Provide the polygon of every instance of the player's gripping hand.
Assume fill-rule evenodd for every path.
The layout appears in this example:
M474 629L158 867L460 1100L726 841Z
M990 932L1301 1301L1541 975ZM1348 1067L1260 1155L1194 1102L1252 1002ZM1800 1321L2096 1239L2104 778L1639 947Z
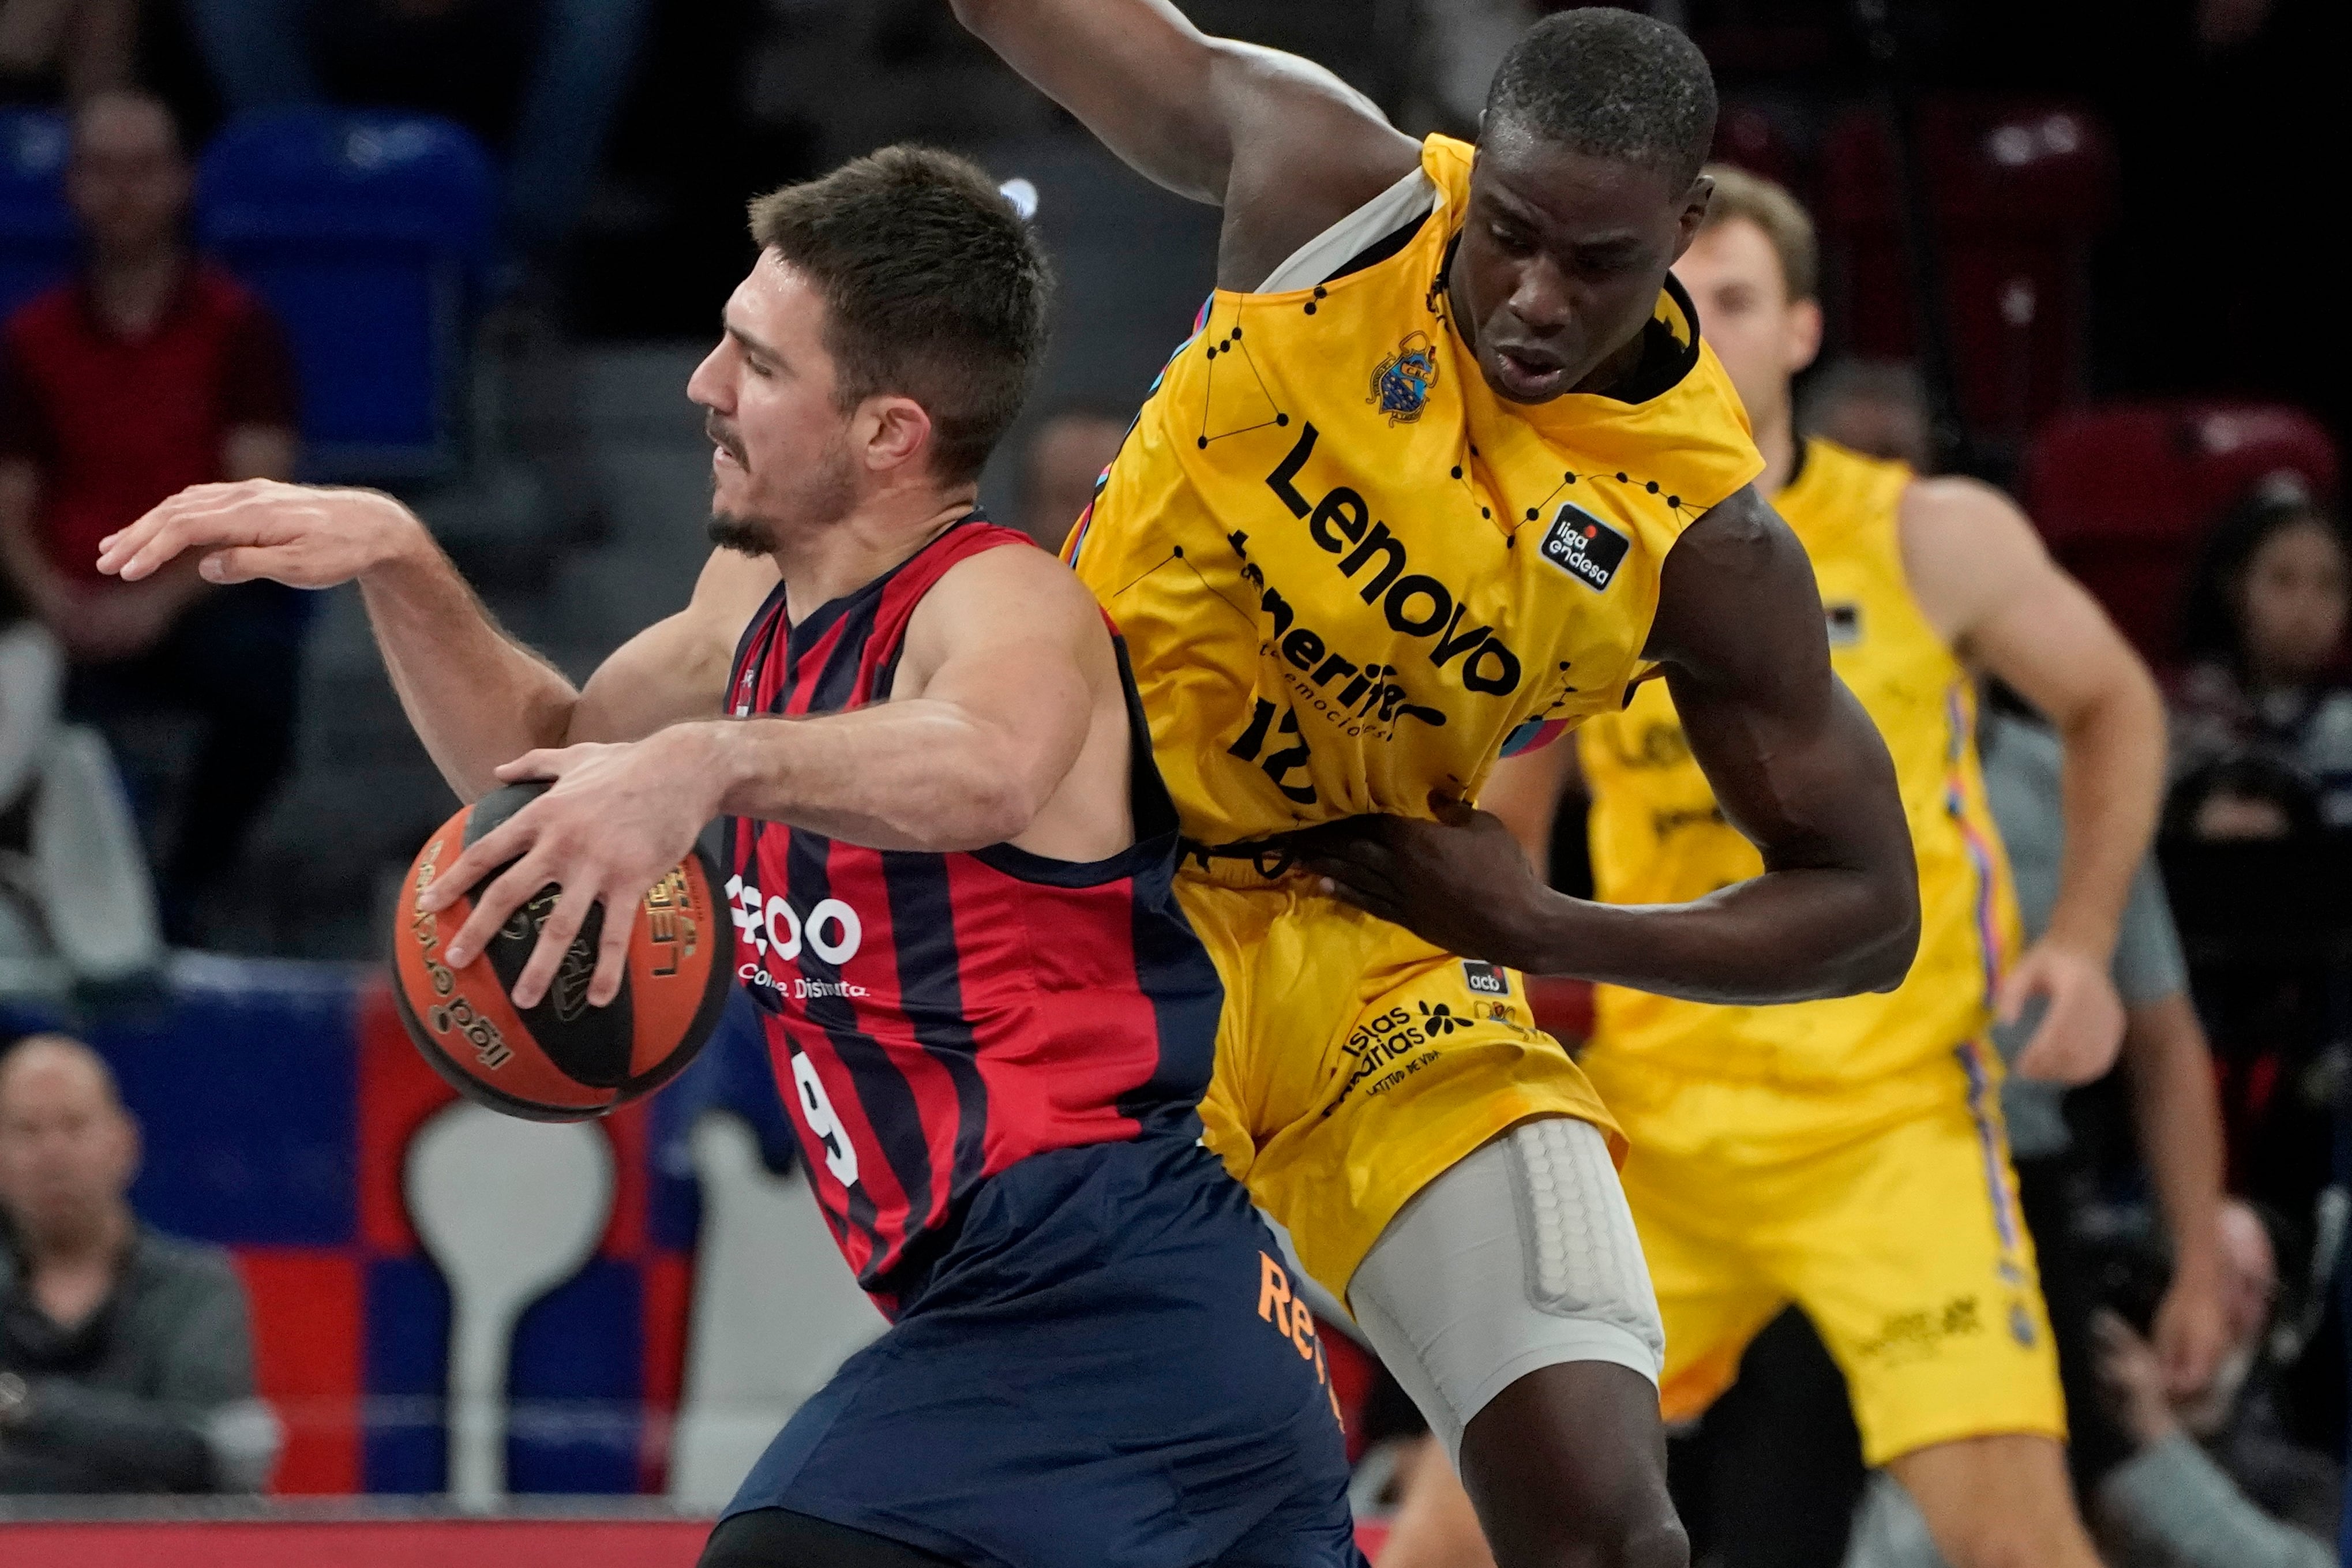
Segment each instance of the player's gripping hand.
M2016 1059L2014 1070L2028 1079L2070 1085L2084 1083L2103 1076L2114 1065L2123 1037L2126 1013L2111 981L2107 963L2080 952L2045 940L2032 946L2001 981L1996 1002L2001 1023L2014 1025L2030 1001L2040 997L2047 1007L2038 1027Z
M196 553L200 576L212 584L232 584L265 578L299 588L320 589L349 581L392 557L422 531L415 517L390 497L371 490L303 486L263 479L192 486L155 507L131 524L101 541L98 569L130 583L148 578L182 554Z
M544 921L531 956L509 994L519 1008L529 1008L542 999L594 905L604 906L597 963L586 997L593 1005L609 1005L622 986L637 901L688 854L701 827L718 812L712 780L718 773L690 724L662 731L640 742L533 751L495 770L502 784L552 779L551 788L472 844L418 898L420 909L437 913L489 872L510 860L515 863L479 891L469 917L445 951L453 969L472 962L515 911L551 882L562 889L556 906Z
M1412 931L1436 947L1464 957L1527 967L1514 933L1535 923L1519 913L1543 892L1517 841L1499 818L1461 802L1432 795L1433 821L1382 815L1358 816L1299 831L1290 837L1302 867L1319 878L1325 893Z

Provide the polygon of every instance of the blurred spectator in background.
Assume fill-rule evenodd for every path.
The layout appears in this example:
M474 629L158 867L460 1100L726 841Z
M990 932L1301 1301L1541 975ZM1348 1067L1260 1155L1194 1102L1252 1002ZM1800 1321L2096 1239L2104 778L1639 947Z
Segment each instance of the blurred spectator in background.
M1908 362L1846 359L1832 363L1819 371L1801 399L1799 420L1801 428L1869 457L1903 462L1922 475L1935 473L1934 450L1924 384L1916 366Z
M137 40L138 0L0 0L0 102L79 101L100 91L123 86L131 80Z
M89 730L58 723L66 672L62 650L46 626L25 607L12 583L0 575L0 960L61 963L67 984L92 1002L152 977L162 955L148 872L112 762L102 739Z
M2209 842L2247 842L2300 837L2321 831L2316 799L2309 781L2298 770L2258 752L2242 752L2199 767L2176 782L2168 801L2163 826L2164 837Z
M276 1455L276 1421L257 1399L245 1292L224 1253L170 1238L139 1223L126 1199L141 1152L138 1133L104 1062L84 1044L58 1036L35 1036L0 1054L0 1493L257 1490Z
M166 934L189 942L197 897L229 867L289 759L306 604L299 594L265 582L214 590L190 561L135 585L97 574L98 542L188 484L292 475L297 411L292 365L279 329L250 292L192 255L184 234L193 175L167 110L147 96L112 92L90 100L75 118L67 190L86 245L82 276L29 301L6 323L0 349L0 556L22 595L63 645L70 661L67 712L100 724L121 752L125 721L156 710L193 715L203 727L161 878Z
M2277 1254L2270 1234L2252 1206L2233 1200L2221 1215L2226 1272L2227 1354L2210 1384L2186 1396L2166 1375L2160 1358L2137 1327L2113 1310L2103 1310L2098 1320L2100 1375L2136 1452L2102 1487L2099 1510L2123 1568L2331 1568L2341 1476L2333 1459L2288 1440L2263 1370L2262 1354L2278 1292Z
M2241 756L2257 756L2300 774L2315 799L2319 821L2328 828L2352 826L2352 694L2339 667L2352 582L2347 582L2347 542L2338 517L2297 489L2259 491L2225 516L2207 542L2183 616L2180 641L2190 666L2174 686L2172 731L2175 774L2181 778Z
M651 0L184 0L187 16L215 83L231 111L330 102L366 108L394 107L446 116L473 131L503 157L506 232L516 260L542 279L558 275L563 247L588 205L610 129L643 39Z
M1106 413L1072 408L1052 415L1041 423L1026 446L1023 464L1020 526L1044 548L1058 553L1079 514L1090 504L1098 479L1117 453L1130 421Z

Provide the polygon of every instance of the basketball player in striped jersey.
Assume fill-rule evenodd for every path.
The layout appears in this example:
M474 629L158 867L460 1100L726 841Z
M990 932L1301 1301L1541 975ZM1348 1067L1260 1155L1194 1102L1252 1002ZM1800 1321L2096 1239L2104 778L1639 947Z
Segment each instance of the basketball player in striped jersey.
M1176 826L1116 637L1067 568L974 510L977 474L1020 405L1043 344L1049 274L1036 240L980 171L943 153L892 148L753 205L761 258L726 306L723 338L688 383L714 445L714 552L686 609L640 634L578 689L495 626L417 521L387 497L263 484L192 489L107 542L101 566L137 579L186 551L213 582L264 576L310 588L356 579L409 716L453 787L470 799L505 780L553 779L551 790L475 845L435 885L461 888L506 864L446 953L461 966L536 889L563 889L513 996L530 1005L597 903L627 910L715 816L727 819L736 973L757 1005L822 1208L856 1274L894 1326L800 1410L752 1471L706 1548L707 1568L1357 1568L1336 1404L1308 1310L1244 1192L1198 1142L1222 987L1172 893ZM609 921L590 1002L617 994L624 922Z

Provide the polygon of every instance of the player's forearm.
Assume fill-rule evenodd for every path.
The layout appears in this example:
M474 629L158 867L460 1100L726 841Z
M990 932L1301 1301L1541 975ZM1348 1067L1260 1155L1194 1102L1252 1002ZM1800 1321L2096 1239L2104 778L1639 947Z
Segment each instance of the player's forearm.
M1206 38L1168 0L951 0L956 17L1024 78L1074 115L1130 167L1179 195L1213 204L1223 201L1232 161L1231 142L1214 110L1212 74L1218 41Z
M2130 1010L2122 1052L2137 1142L2174 1246L2177 1268L2186 1270L2220 1265L2218 1219L2221 1202L2223 1139L2210 1055L2193 1005L2185 992Z
M1907 879L1858 868L1815 868L1772 871L1686 904L1646 906L1606 906L1542 889L1529 916L1517 921L1526 946L1523 957L1503 960L1533 973L1581 978L1707 1004L1750 1005L1789 1003L1893 989L1907 972L1917 940L1916 900Z
M415 731L453 790L469 802L497 786L494 769L531 749L564 745L577 693L560 671L503 633L419 521L387 498L371 498L381 514L373 522L383 533L381 559L359 577L369 617L396 692Z
M1051 794L1034 782L1003 737L974 721L953 703L917 698L810 719L718 720L676 726L655 739L680 746L687 769L713 784L713 813L782 822L869 847L934 852L970 850L1008 840L1026 829Z
M2111 956L2131 884L2153 836L2162 794L2165 737L2162 701L2144 668L2133 660L2120 668L2097 697L2059 721L2063 752L2062 791L2064 838L2059 889L2043 941L2089 954L2103 965Z

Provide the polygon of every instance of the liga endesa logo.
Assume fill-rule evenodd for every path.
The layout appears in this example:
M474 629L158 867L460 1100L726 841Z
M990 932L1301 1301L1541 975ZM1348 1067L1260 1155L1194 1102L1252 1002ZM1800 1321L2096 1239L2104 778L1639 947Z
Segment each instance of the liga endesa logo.
M1595 591L1605 591L1630 548L1630 538L1571 503L1563 503L1542 541L1542 555Z

